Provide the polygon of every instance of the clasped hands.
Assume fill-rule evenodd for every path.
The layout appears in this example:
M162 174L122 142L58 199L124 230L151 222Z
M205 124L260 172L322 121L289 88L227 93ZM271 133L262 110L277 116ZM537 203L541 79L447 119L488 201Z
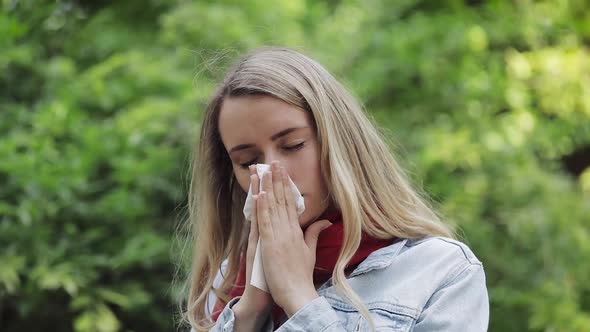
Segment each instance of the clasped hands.
M260 179L258 177L255 164L250 166L252 192L254 201L247 253L247 271L246 288L241 300L263 311L268 311L272 304L272 300L284 310L286 314L290 317L306 304L318 297L313 281L313 270L315 265L317 240L320 232L332 225L328 220L316 221L307 228L304 233L299 223L299 217L296 211L295 198L290 187L289 177L285 168L277 161L272 161L270 171L263 173L262 190L258 192ZM249 284L251 275L257 239L260 240L261 254L265 277L270 294L263 291Z

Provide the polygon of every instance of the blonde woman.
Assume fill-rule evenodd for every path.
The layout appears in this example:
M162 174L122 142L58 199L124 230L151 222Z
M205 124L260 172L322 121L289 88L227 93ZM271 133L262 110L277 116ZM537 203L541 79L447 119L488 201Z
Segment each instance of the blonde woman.
M481 331L487 330L489 310L484 271L481 263L466 245L453 239L453 233L409 181L375 127L364 114L361 106L333 76L317 62L302 54L286 48L264 47L247 54L233 66L213 96L204 114L199 143L192 166L192 180L189 195L189 215L194 243L192 270L187 282L188 296L183 316L195 331ZM268 293L250 284L257 240L260 244L263 271ZM244 218L243 209L249 189L254 201L251 220ZM303 197L305 208L300 216L296 209L296 193L290 186L291 180ZM259 179L256 164L271 164L270 170Z

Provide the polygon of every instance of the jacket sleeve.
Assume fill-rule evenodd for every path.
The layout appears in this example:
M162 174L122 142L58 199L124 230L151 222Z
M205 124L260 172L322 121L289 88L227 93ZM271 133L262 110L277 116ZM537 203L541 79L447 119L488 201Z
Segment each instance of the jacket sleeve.
M337 314L324 297L318 297L307 304L281 325L277 331L285 332L292 331L306 331L339 332L344 330L338 319ZM227 303L210 332L234 332L235 316L231 308L241 297L235 297ZM211 290L208 295L206 310L209 318L217 298ZM222 276L226 269L227 263L225 259L214 281L214 287L219 287L223 281ZM259 332L271 332L275 329L270 315ZM190 332L195 332L193 328Z
M298 311L276 330L278 332L290 332L295 331L316 332L341 332L345 330L338 318L336 313L324 297L318 297L308 303ZM235 316L231 308L239 300L239 296L229 301L218 318L215 325L209 332L234 332ZM272 332L274 328L270 314L259 332Z
M466 266L453 278L444 284L434 293L425 306L416 323L414 332L447 331L471 331L476 332L487 331L489 316L489 304L488 295L485 282L485 276L482 264L471 263Z
M338 317L335 311L324 297L321 296L308 303L300 309L277 329L277 332L301 332L305 331L314 332L343 332L345 330Z
M231 308L234 304L238 302L241 297L238 296L230 300L226 305L223 310L220 314L214 326L209 332L233 332L235 323L235 317L234 313ZM271 316L269 315L260 331L261 332L273 332L272 321Z

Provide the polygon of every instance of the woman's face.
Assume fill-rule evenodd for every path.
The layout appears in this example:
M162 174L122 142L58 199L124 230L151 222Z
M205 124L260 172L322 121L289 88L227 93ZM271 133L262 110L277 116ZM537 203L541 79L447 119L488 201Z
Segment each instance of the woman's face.
M327 195L328 191L321 175L319 156L319 148L313 127L311 116L301 109L276 98L268 96L242 96L226 98L221 107L218 124L221 138L232 162L233 170L239 184L246 193L250 183L250 176L249 165L258 163L269 164L275 160L279 161L281 166L285 167L290 177L302 194L305 204L305 211L299 218L299 222L302 227L306 227L324 212L328 205Z

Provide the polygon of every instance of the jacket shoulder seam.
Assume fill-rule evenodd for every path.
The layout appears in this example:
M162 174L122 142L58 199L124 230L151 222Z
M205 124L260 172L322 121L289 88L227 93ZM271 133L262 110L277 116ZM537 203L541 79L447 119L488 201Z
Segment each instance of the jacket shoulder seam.
M438 236L433 237L427 237L408 244L407 243L408 247L412 247L428 241L435 240L441 241L454 246L459 249L462 254L462 258L463 258L471 264L478 265L482 265L481 261L480 261L470 249L468 249L467 245L463 243L456 240L444 237Z

